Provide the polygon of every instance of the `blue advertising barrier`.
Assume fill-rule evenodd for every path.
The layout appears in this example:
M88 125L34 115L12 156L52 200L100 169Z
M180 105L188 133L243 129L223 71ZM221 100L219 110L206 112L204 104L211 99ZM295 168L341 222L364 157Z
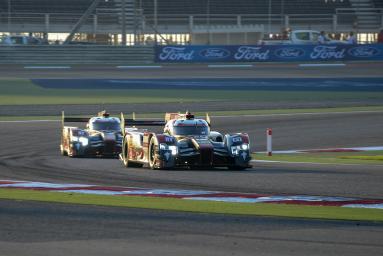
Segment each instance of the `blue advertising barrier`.
M314 61L335 61L358 60L383 60L383 44L354 45L339 44L335 45L257 45L209 46L184 46L178 45L156 46L155 51L155 62L182 62L186 63L199 62L269 62Z

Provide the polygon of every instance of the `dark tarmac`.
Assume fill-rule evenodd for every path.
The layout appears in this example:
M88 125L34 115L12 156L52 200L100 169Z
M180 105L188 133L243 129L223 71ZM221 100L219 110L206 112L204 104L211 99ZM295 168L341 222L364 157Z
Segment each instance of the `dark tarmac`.
M244 171L212 170L183 170L153 171L146 168L126 168L116 159L78 158L74 159L63 157L59 154L60 132L60 121L52 122L0 122L0 132L3 148L0 155L0 179L7 179L95 184L163 188L180 188L243 192L319 195L372 198L380 198L383 194L383 174L381 166L365 165L298 165L271 163L255 163L253 169ZM308 115L290 115L231 117L212 117L212 129L228 133L237 132L246 132L250 135L252 151L266 151L266 128L273 128L273 150L327 148L365 146L383 146L382 132L383 122L382 112L358 112L353 113L318 114ZM157 127L156 132L162 132Z
M383 224L362 222L309 220L278 218L233 216L157 211L152 210L109 207L83 206L12 201L2 200L0 204L0 255L5 256L14 256L25 255L32 256L51 255L62 256L91 255L95 256L114 255L165 255L169 256L190 255L210 255L214 256L239 255L292 255L296 256L317 255L380 255L383 248Z

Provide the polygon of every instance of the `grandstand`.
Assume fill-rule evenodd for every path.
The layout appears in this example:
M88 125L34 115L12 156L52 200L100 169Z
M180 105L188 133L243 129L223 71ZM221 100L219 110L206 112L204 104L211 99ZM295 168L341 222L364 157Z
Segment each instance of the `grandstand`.
M262 33L278 33L287 28L325 30L329 32L339 33L353 31L366 34L375 33L383 26L383 0L244 0L103 0L99 0L98 6L85 17L84 14L95 0L0 0L0 33L40 33L48 35L52 34L77 32L86 35L108 35L109 42L118 43L124 30L129 35L128 44L145 41L150 37L159 41L165 41L173 37L177 43L187 43L190 34L198 30L214 31L215 28L230 26L233 31L237 30L253 28ZM84 18L78 30L73 29L79 21ZM123 2L125 7L123 12Z

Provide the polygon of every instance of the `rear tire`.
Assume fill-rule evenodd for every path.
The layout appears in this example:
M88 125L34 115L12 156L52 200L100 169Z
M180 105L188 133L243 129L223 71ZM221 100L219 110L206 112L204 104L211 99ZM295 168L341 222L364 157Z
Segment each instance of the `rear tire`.
M124 140L122 151L123 165L128 168L129 167L140 168L144 165L143 164L130 161L129 160L129 148L128 141L127 143L125 139Z

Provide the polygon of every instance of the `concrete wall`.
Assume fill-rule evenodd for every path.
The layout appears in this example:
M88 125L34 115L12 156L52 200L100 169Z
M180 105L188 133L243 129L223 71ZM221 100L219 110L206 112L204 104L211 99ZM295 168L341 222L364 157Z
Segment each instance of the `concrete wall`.
M108 46L84 45L70 45L66 46L58 45L50 45L42 46L0 46L0 64L110 64L114 65L135 64L142 64L153 63L154 59L154 51L153 47L145 46L135 46L131 47L115 46L114 47Z

